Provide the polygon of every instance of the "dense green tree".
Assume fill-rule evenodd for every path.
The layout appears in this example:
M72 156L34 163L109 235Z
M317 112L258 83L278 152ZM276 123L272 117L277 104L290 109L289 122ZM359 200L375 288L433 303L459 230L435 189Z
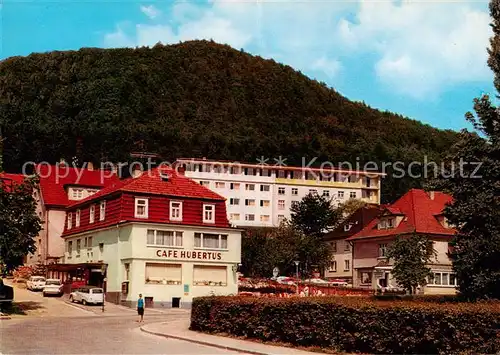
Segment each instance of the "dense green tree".
M36 237L41 229L41 222L36 212L36 203L32 195L34 182L28 180L19 185L13 184L6 186L0 179L0 265L4 272L8 272L23 264L23 258L29 253L34 253L36 249L34 237Z
M439 180L434 182L430 187L441 189L450 193L455 201L445 209L445 216L452 225L459 228L453 242L454 247L451 256L458 281L460 293L468 299L489 298L500 298L500 134L500 118L498 108L492 104L490 98L486 95L474 100L475 115L469 112L465 115L472 123L481 136L464 130L460 135L460 140L447 159L448 163ZM490 12L492 19L493 36L490 41L489 58L488 63L495 76L494 82L497 92L500 92L500 1L494 0L490 3Z
M425 285L428 277L432 275L430 267L426 266L436 257L436 253L433 247L433 242L423 235L414 234L409 237L398 237L390 246L387 251L387 257L393 260L394 263L392 271L398 285L405 289L409 294L414 294L417 287Z
M97 164L104 160L128 162L130 150L138 150L136 142L142 142L142 150L156 153L169 161L182 156L191 156L254 162L262 156L271 159L285 156L287 165L302 165L302 158L335 163L349 161L354 168L358 157L361 167L367 161L383 162L423 160L424 155L436 161L456 140L456 132L439 130L396 114L375 110L364 104L350 101L325 85L309 79L290 67L208 41L192 41L169 46L157 45L152 48L120 49L85 48L78 51L64 51L9 58L0 63L0 125L4 138L4 163L6 171L18 172L26 161L42 161L56 163L61 157L70 162L76 156L80 162L91 161ZM421 185L421 180L402 178L383 181L383 197L390 201L405 192L412 182Z

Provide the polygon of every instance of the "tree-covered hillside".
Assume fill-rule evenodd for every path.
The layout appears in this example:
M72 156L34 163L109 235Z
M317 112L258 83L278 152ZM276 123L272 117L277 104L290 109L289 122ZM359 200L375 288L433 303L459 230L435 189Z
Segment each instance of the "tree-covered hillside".
M301 164L302 158L318 157L318 161L368 161L421 160L424 154L436 159L456 141L456 133L443 131L389 112L381 112L362 104L350 101L325 85L309 79L290 67L208 41L193 41L174 45L132 49L100 49L88 48L77 51L55 52L10 58L0 63L0 122L4 138L4 166L6 170L17 171L25 161L57 161L62 157L68 160L77 155L80 161L129 160L129 151L137 149L136 142L144 142L143 150L159 153L166 161L182 156L190 156L255 162L257 157L287 157L287 164ZM392 199L410 186L420 186L420 181L387 180L383 187L385 199Z

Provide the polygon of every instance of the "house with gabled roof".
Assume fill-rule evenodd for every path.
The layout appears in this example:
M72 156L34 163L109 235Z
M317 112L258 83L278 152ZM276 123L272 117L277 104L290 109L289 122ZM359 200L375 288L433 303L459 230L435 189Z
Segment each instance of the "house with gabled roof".
M63 281L69 274L72 278L75 271L82 270L81 277L86 284L104 287L108 301L134 307L139 293L144 295L146 306L163 307L189 307L194 296L237 294L237 280L236 273L241 260L241 231L230 226L226 213L226 199L171 168L159 167L146 172L136 171L130 178L114 182L93 195L81 200L70 203L66 209L66 220L62 236L64 240L65 250L63 263L49 266L49 273L56 276L63 272Z
M423 235L433 241L437 256L430 265L433 275L422 291L427 294L451 294L456 292L457 279L452 269L451 261L449 257L450 243L456 231L448 222L443 214L444 207L453 200L450 195L435 191L426 192L420 189L412 189L395 202L384 207L382 212L361 230L347 239L353 245L353 270L354 286L379 289L396 287L396 281L391 274L392 266L392 260L388 260L386 254L388 246L399 236L409 236L415 233Z

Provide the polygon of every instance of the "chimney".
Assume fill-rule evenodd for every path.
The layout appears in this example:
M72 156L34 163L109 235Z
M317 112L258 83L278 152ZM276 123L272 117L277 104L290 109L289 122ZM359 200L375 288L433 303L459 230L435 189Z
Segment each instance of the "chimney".
M92 162L88 162L87 165L87 169L91 171L95 170L94 169L94 166Z
M435 191L429 191L429 196L431 200L434 200L435 196Z

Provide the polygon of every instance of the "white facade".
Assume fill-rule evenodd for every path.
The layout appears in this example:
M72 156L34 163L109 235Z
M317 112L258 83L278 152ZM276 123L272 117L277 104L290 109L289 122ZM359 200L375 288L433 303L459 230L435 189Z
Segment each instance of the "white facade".
M64 262L68 264L93 263L100 262L107 264L106 282L106 294L115 296L122 304L135 307L138 295L142 294L147 303L152 302L152 307L170 307L180 300L180 307L190 307L193 297L237 294L237 268L241 261L241 231L228 228L215 228L145 223L129 223L100 230L85 232L64 238L66 247ZM220 236L218 245L212 244L207 248L202 236L207 234ZM169 245L166 240L155 238L158 231L174 233L175 237ZM123 292L123 283L128 284L128 292ZM164 240L160 246L158 240Z
M176 163L185 166L185 175L191 178L226 198L227 212L228 218L231 224L238 226L269 227L278 226L283 219L289 219L291 215L290 209L293 203L301 201L303 197L313 192L330 197L337 204L353 198L376 204L380 204L380 181L381 174L353 171L348 173L338 170L324 170L302 168L262 166L255 165L190 159L179 159Z

